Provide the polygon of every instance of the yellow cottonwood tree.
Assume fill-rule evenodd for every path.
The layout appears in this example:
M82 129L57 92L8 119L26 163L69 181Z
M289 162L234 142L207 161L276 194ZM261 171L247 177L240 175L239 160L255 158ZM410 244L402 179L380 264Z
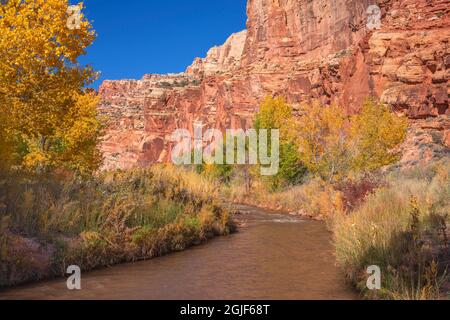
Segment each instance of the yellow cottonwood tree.
M303 162L310 172L317 175L326 180L332 181L336 177L340 178L347 173L349 169L348 160L349 156L347 146L347 125L346 116L342 108L334 105L330 106L323 106L316 102L309 104L303 104L300 108L301 116L298 122L298 141L300 149L300 157Z
M368 99L364 104L361 112L351 118L350 137L350 141L352 153L352 167L354 171L369 171L377 169L390 164L398 160L400 156L398 146L405 140L408 126L408 119L404 116L398 116L390 110L388 106L382 103L378 103L372 99Z
M16 150L21 156L21 161L17 164L34 168L60 165L73 168L91 170L99 164L98 151L91 146L96 143L101 128L94 105L98 99L94 95L85 92L84 87L94 81L97 75L90 66L80 66L77 59L94 40L96 34L88 21L81 15L77 26L73 28L68 27L69 14L68 10L69 4L68 0L9 0L0 6L0 111L6 119L0 130L9 136L8 140L16 141Z
M7 130L6 126L7 120L6 115L2 112L0 112L0 172L5 170L11 165L13 156L13 141L11 141L11 136ZM2 103L0 100L0 106Z
M289 140L294 138L294 133L293 131L295 122L293 116L292 107L287 103L283 97L275 97L267 96L262 102L258 114L256 115L255 126L256 128L273 129L279 129L281 138L285 140Z
M99 98L95 93L85 93L83 94L78 94L74 97L75 103L66 115L62 125L57 131L56 136L61 142L61 146L64 152L59 155L55 156L60 165L66 164L69 168L74 169L80 172L90 172L95 170L100 166L102 157L97 145L99 135L103 127L99 119L97 109Z
M348 174L374 171L384 166L394 163L399 157L398 148L406 137L408 122L406 118L398 116L385 105L369 99L364 104L360 114L349 117L345 114L344 109L338 106L322 106L317 102L301 105L301 116L298 122L298 141L301 159L309 171L331 182L345 178Z

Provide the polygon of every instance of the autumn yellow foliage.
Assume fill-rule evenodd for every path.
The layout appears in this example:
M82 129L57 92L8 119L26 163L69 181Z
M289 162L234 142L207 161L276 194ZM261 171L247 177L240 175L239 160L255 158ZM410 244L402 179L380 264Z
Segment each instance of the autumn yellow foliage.
M405 140L408 126L408 121L406 117L400 117L396 115L385 105L368 99L364 104L361 112L351 118L350 139L350 147L352 151L352 169L358 171L368 171L377 169L395 162L399 159L399 153L398 146Z
M34 169L60 165L83 170L91 170L99 164L99 154L93 146L96 142L101 126L97 116L96 108L97 98L94 94L87 93L82 89L98 76L89 66L80 66L77 59L94 40L95 34L89 22L81 15L79 28L68 28L68 12L68 0L11 0L0 7L0 112L6 121L1 121L0 130L1 158L11 155L11 146L17 156L13 157L17 165Z
M323 106L316 102L302 105L300 109L301 115L297 125L298 140L302 161L311 172L330 182L344 178L350 174L373 171L397 161L399 156L398 149L406 137L408 122L405 117L396 115L385 105L369 99L364 104L360 113L353 116L347 116L342 108L338 106Z
M282 140L289 140L293 138L294 119L293 116L292 107L286 103L285 99L281 97L274 98L268 95L262 102L258 113L256 119L255 127L263 129L280 129L280 136Z
M310 104L303 104L300 108L301 116L297 124L298 142L302 160L311 173L321 176L324 180L330 180L337 176L341 176L348 172L348 152L346 140L346 117L343 111L340 107L334 105L330 106L322 106L317 101Z
M256 116L254 127L258 130L261 129L278 129L280 134L280 167L277 175L263 178L270 189L275 190L290 185L295 185L304 177L306 170L299 158L299 154L297 145L298 139L296 124L297 124L293 109L285 100L283 97L271 97L269 96L264 99Z

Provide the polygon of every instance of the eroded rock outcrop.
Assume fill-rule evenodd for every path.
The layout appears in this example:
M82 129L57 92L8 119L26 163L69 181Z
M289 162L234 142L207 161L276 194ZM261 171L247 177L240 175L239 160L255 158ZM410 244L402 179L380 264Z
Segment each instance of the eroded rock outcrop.
M221 129L250 127L261 99L267 95L283 95L295 108L300 102L317 99L326 104L337 103L351 113L357 112L366 97L374 96L391 105L397 112L406 114L412 119L411 132L405 147L405 164L448 155L450 144L449 98L450 36L450 0L381 0L376 2L381 10L381 29L371 30L367 28L367 8L375 1L363 0L249 0L247 10L247 30L234 34L221 46L212 48L204 59L197 58L185 73L170 75L146 75L140 80L105 81L100 88L102 99L101 109L110 119L107 135L104 140L105 168L129 168L170 160L171 134L177 128L193 129L193 123L200 120L207 126Z
M247 29L240 32L232 34L222 46L215 46L209 50L205 58L196 58L191 66L187 68L187 73L192 75L203 76L210 76L226 72L236 71L241 65L241 61L247 37Z

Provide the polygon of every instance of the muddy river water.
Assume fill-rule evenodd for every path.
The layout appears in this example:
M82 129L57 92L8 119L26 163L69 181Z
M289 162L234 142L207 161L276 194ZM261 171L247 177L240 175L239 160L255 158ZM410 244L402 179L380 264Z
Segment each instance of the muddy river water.
M329 233L324 223L271 212L246 206L239 206L240 213L237 218L242 225L239 232L230 236L217 238L203 245L148 261L122 265L82 274L82 291L69 291L66 286L66 279L59 279L23 286L0 292L0 299L177 299L192 299L196 300L211 299L291 299L357 299L356 293L344 280L343 276L336 266Z

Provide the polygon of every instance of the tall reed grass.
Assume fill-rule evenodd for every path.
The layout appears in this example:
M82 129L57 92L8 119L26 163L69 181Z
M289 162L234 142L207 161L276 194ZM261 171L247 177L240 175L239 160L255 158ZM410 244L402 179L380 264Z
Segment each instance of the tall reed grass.
M345 271L349 279L358 286L366 297L385 299L438 299L442 294L441 287L447 280L447 269L450 265L450 246L447 227L449 220L450 198L450 167L447 161L428 168L417 169L407 172L390 174L387 179L388 184L369 196L361 206L349 214L335 215L332 221L337 262ZM373 264L382 268L382 291L369 291L366 287L366 269Z
M213 182L194 173L168 166L156 166L146 169L102 173L99 177L81 178L65 174L41 176L31 176L19 174L0 177L0 286L8 286L49 277L64 275L66 266L74 264L86 270L123 262L147 259L198 244L216 235L224 235L234 230L231 215L218 200L218 187Z

